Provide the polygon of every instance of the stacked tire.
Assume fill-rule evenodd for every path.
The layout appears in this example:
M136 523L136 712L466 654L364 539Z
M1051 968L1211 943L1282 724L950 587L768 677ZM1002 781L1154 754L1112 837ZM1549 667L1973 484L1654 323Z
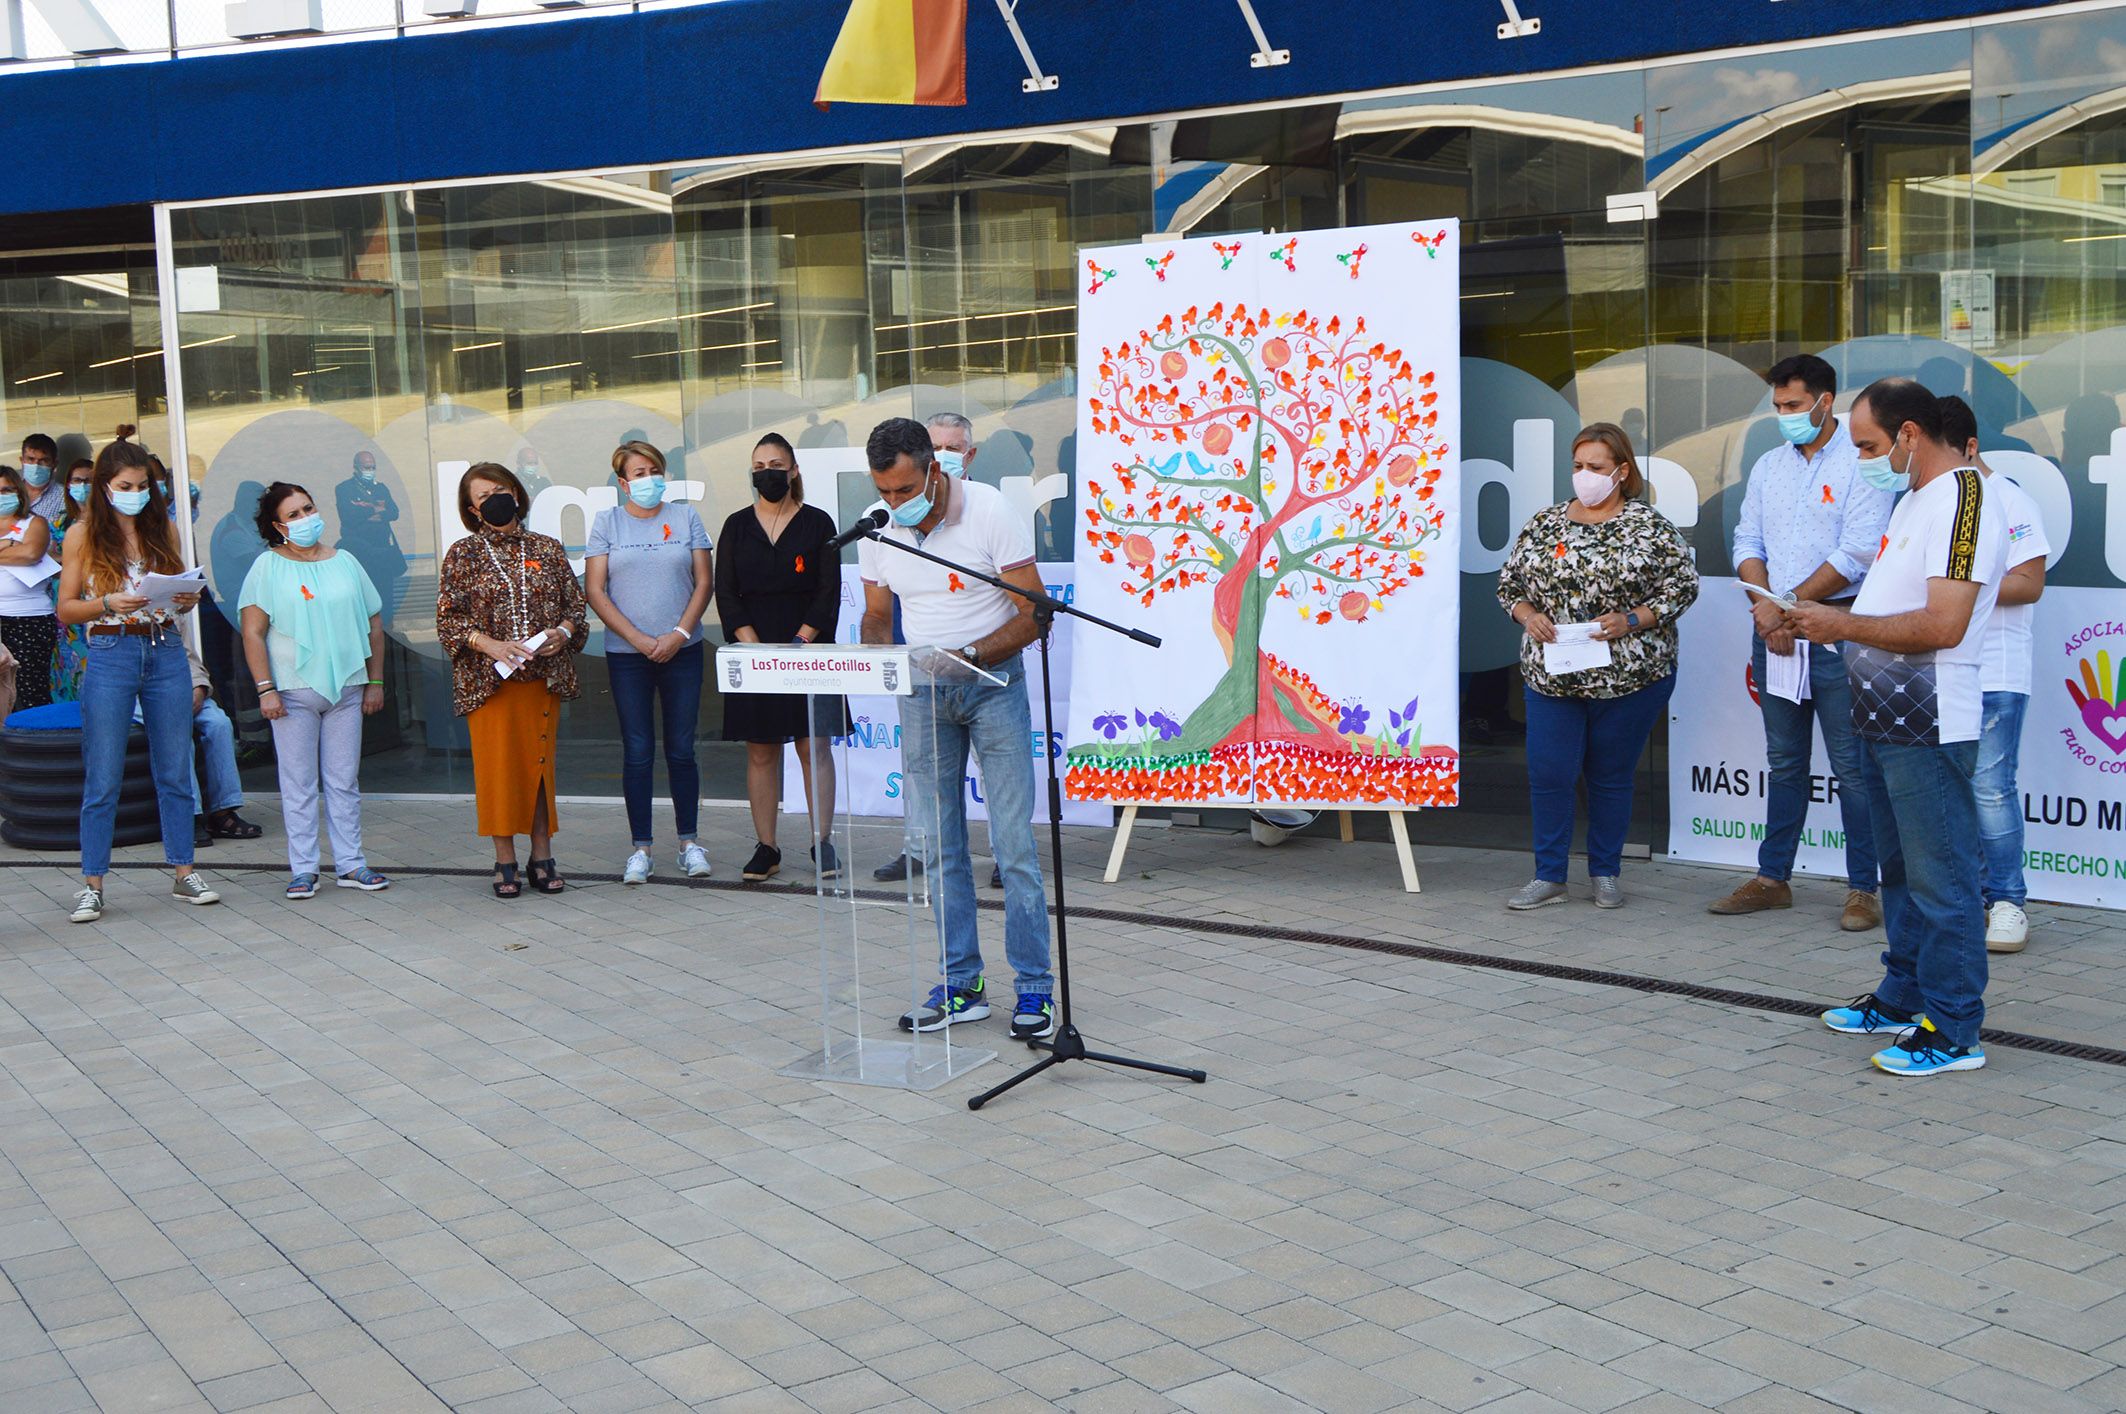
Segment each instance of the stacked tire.
M13 714L0 729L0 839L13 847L48 852L77 852L85 781L81 732L75 703L59 703ZM123 846L151 843L160 838L160 825L144 730L135 723L128 738L113 844Z

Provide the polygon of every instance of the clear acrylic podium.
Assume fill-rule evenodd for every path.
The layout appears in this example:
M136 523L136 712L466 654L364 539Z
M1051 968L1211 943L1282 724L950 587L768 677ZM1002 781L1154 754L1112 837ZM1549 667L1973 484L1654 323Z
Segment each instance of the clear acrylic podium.
M900 1030L899 1017L921 1006L944 976L942 914L933 897L935 871L912 872L898 884L872 884L870 869L902 854L925 865L935 865L937 850L918 822L938 819L935 799L917 802L913 778L903 771L901 797L909 809L905 821L852 815L852 740L865 742L864 751L886 750L899 767L899 727L866 719L865 698L909 698L954 683L999 680L954 654L907 645L788 645L730 644L716 651L720 688L727 693L803 694L813 721L840 721L832 699L847 697L860 728L853 736L813 737L812 775L831 764L837 788L827 818L807 821L809 840L831 839L842 869L836 878L814 877L819 953L819 1048L778 1073L818 1080L928 1091L994 1058L995 1051L954 1044L954 1027L919 1034ZM802 869L803 850L785 847L785 857Z

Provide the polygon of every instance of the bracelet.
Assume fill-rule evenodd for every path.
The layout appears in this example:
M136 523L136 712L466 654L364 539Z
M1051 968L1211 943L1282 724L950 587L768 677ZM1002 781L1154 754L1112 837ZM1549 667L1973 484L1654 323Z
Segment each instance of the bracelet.
M366 682L365 686L381 686L385 685L383 680L379 679L371 679Z
M261 692L266 691L275 690L275 686L272 680L255 680L255 688Z
M262 699L264 695L279 695L279 691L277 687L269 684L260 690L259 695Z

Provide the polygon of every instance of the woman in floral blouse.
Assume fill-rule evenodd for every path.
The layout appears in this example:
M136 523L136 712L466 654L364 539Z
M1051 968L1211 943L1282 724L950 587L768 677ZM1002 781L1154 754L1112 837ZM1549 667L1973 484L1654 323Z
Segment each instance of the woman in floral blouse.
M1589 806L1588 867L1597 907L1621 907L1620 856L1631 813L1636 765L1673 690L1677 656L1676 619L1698 596L1698 577L1686 545L1672 523L1639 499L1644 482L1624 432L1612 423L1595 423L1578 432L1573 447L1574 498L1536 514L1523 528L1500 574L1498 601L1524 630L1521 657L1536 876L1507 901L1509 909L1524 910L1564 901L1577 786L1584 779Z
M497 463L481 462L466 470L456 494L461 521L472 534L449 549L441 568L437 618L438 640L452 658L455 712L467 718L472 745L478 830L493 840L496 859L494 893L501 899L520 895L514 836L530 836L529 882L543 894L565 889L552 856L551 837L558 824L553 789L560 703L580 695L573 658L588 640L584 596L559 541L523 528L529 499L517 476Z

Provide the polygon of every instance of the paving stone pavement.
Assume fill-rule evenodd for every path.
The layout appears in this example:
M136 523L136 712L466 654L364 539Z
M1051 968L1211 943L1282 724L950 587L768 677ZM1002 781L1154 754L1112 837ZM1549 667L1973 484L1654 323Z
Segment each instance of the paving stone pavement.
M1304 839L1272 852L1212 831L1146 830L1118 886L1097 882L1107 836L1070 832L1071 900L1160 918L1074 928L1080 1019L1095 1045L1208 1068L1203 1087L1071 1064L972 1114L963 1100L1008 1073L991 1064L931 1094L809 1084L774 1073L810 1047L817 933L810 899L787 891L612 884L627 838L616 807L564 805L560 856L578 889L501 904L477 880L407 873L391 891L282 902L278 835L202 855L226 902L185 910L154 871L116 872L103 925L69 927L70 871L0 847L0 1411L870 1409L1275 1410L2120 1410L2126 1394L2126 1069L1997 1047L1985 1072L1912 1083L1871 1073L1865 1043L1761 1011L1188 926L1205 918L1409 941L1806 997L1843 999L1872 985L1878 939L1836 932L1837 888L1805 883L1792 913L1734 921L1702 912L1734 876L1661 863L1626 866L1627 909L1501 910L1527 861L1511 854L1422 849L1425 894L1401 895L1386 846ZM1993 1025L2117 1045L2126 1032L2116 915L2038 907L2031 951L1995 962ZM467 804L370 801L370 858L385 870L479 865ZM705 839L727 879L751 847L741 812L710 811ZM997 1020L972 1027L1019 1064Z

